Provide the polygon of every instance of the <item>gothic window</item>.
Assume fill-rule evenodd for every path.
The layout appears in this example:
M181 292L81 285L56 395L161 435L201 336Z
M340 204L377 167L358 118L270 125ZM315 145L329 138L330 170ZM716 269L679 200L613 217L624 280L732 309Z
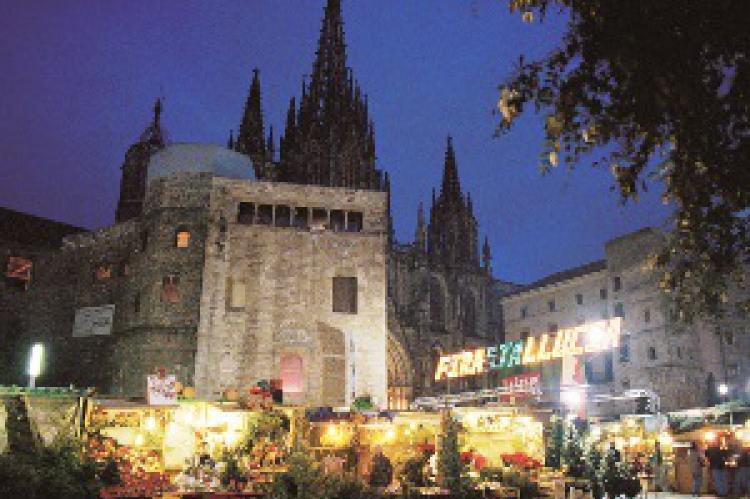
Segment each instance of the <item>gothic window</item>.
M657 359L657 355L656 348L652 346L648 348L648 359L651 360L655 360Z
M110 279L112 275L112 269L111 265L107 264L99 264L95 269L94 276L96 281L102 281Z
M523 319L527 318L528 316L528 307L527 305L523 305L520 309L520 318Z
M621 279L619 276L615 276L613 280L613 291L620 291L621 289Z
M255 208L255 204L248 202L240 202L238 208L238 217L237 222L240 224L249 225L254 222Z
M7 262L5 276L9 285L18 289L27 290L31 279L31 274L33 266L32 260L19 256L9 256Z
M177 231L175 237L175 247L180 248L187 248L190 246L191 232L184 227L180 227Z
M436 278L432 278L430 281L429 291L430 309L430 321L432 329L440 330L444 329L445 323L445 297L442 286Z
M280 377L282 381L282 389L284 393L299 393L303 392L303 360L298 354L283 354L280 360Z
M330 225L331 229L335 232L343 232L345 229L345 216L344 211L340 210L330 210Z
M169 303L177 303L179 300L179 276L174 274L164 276L162 283L161 301Z
M283 205L279 205L275 207L275 225L278 227L290 227L291 223L291 207Z
M461 300L461 308L462 312L461 321L461 328L464 336L477 336L476 327L476 318L475 301L471 293L465 292Z
M357 277L334 277L332 283L332 311L342 313L357 314Z
M305 207L296 207L294 210L294 215L293 224L296 228L305 230L308 229L309 223L309 209Z
M363 214L360 212L347 212L347 226L346 230L349 232L360 232L363 227Z
M263 225L272 225L273 219L273 205L259 205L257 211L257 223Z

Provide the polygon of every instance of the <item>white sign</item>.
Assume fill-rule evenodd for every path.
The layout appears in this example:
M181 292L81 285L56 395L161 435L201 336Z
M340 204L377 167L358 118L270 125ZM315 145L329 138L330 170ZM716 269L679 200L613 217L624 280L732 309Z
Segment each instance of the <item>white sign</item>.
M149 405L173 405L177 404L176 375L167 375L163 376L155 375L147 375L147 401Z
M115 308L114 304L95 307L84 307L76 310L73 331L73 337L83 337L103 335L110 335L112 330L113 320Z

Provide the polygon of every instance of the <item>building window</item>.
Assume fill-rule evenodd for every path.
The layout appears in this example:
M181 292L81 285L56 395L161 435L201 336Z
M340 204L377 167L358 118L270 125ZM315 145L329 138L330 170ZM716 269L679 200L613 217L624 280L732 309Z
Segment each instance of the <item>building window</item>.
M161 301L169 303L177 303L179 300L179 275L170 275L164 276L162 284L162 288Z
M273 221L273 205L259 205L257 208L257 218L256 223L263 225L272 225Z
M605 288L601 288L600 291L600 299L605 300L607 299L607 289Z
M619 302L615 304L614 311L614 317L617 317L624 318L624 307L623 303Z
M247 225L253 224L254 220L255 211L255 207L254 203L246 202L240 202L238 208L238 214L237 223Z
M280 378L282 381L282 389L284 393L303 393L303 360L298 354L283 354L280 360Z
M529 336L529 331L527 330L520 332L520 339L525 342L525 341Z
M626 363L630 361L630 335L622 335L619 348L619 361L622 363Z
M345 215L344 211L340 210L330 210L330 228L335 232L341 232L345 231L346 227L345 220Z
M229 278L227 285L228 308L237 310L245 308L246 302L246 287L245 283Z
M651 315L650 308L646 308L644 311L644 321L645 323L649 323L651 319Z
M141 302L141 297L140 293L136 293L133 300L133 311L136 315L140 312Z
M102 281L110 279L112 274L112 269L111 265L107 264L99 264L95 269L94 276L96 281Z
M630 381L628 378L624 378L622 381L622 388L626 390L630 389L631 383L630 385Z
M520 318L523 319L527 318L528 316L528 307L527 305L523 305L520 309Z
M280 227L291 227L291 207L283 205L279 205L275 207L275 219L274 217L275 226Z
M363 214L360 212L347 212L347 232L358 232L362 231L363 225Z
M176 233L175 240L175 246L178 248L188 248L190 244L191 232L184 228L180 228Z
M9 256L7 262L5 276L10 287L14 287L23 290L27 290L31 279L31 274L33 267L33 261L27 258L19 256Z
M550 312L554 312L556 308L555 304L555 300L549 300L548 303L548 308Z
M328 223L328 214L326 208L312 208L312 221L311 225L312 229L320 231L325 229Z
M579 294L576 294L576 301L577 305L582 305L583 303L583 296L581 293L577 293Z
M655 360L657 359L657 355L656 348L652 346L648 348L648 359L651 360Z
M727 376L730 377L735 377L739 375L740 374L739 365L735 363L727 365Z
M679 345L676 350L676 352L678 359L682 359L683 357L682 353L682 349Z
M556 333L558 330L558 325L554 323L550 323L548 326L548 332L551 333Z
M332 287L332 308L333 312L357 314L357 277L334 277Z
M305 207L296 207L294 210L293 226L296 228L306 230L309 226L309 209Z
M620 291L621 289L621 279L619 276L615 276L613 280L613 291Z

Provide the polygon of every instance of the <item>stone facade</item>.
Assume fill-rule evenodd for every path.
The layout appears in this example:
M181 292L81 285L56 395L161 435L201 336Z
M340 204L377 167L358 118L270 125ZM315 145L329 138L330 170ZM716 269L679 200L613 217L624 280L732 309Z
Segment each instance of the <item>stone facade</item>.
M646 390L658 394L661 410L668 411L704 405L711 401L705 381L712 371L716 380L729 378L717 372L716 347L707 346L717 341L713 329L701 323L686 324L679 320L667 296L658 288L658 273L648 266L649 255L661 245L661 236L655 229L644 229L607 242L605 246L606 259L547 277L503 298L506 339L513 340L614 317L622 317L622 331L619 349L586 357L584 367L590 400L596 395L621 395L629 390ZM733 323L721 322L736 332L732 340L747 349L748 334L746 321L743 327ZM736 358L727 356L723 365L734 363L738 377L750 367L747 354L737 354ZM610 401L590 405L591 412L604 414L619 408Z

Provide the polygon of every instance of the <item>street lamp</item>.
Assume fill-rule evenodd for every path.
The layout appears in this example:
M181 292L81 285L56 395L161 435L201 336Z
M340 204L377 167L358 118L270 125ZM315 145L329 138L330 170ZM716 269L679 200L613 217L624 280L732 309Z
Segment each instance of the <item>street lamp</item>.
M721 383L718 387L718 393L722 396L727 396L729 392L729 386L725 383Z
M41 373L43 355L44 351L44 345L40 343L35 343L31 349L28 367L29 383L29 388L35 388L36 379Z

